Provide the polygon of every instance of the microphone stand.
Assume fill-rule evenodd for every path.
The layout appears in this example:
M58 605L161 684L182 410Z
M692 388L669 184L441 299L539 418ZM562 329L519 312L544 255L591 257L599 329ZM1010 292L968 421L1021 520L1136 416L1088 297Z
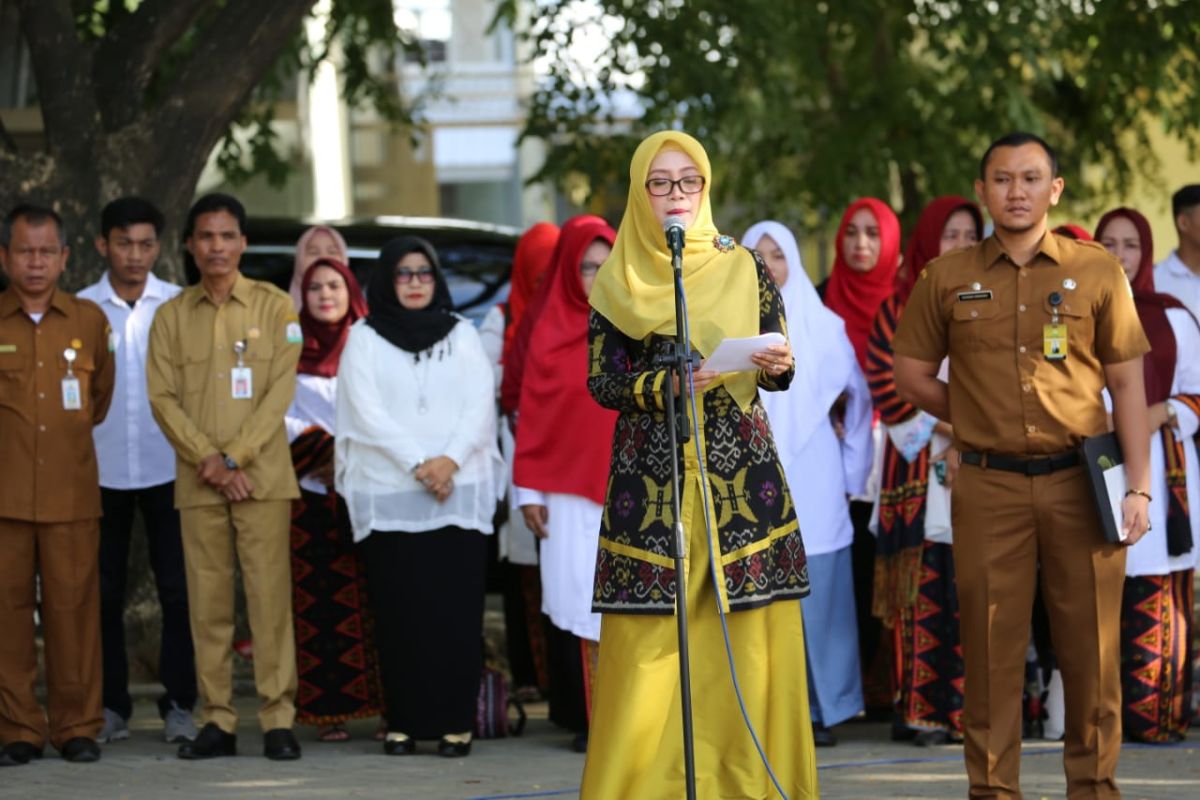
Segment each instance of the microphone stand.
M668 368L665 382L666 400L665 408L669 410L668 430L671 453L673 536L672 547L675 572L677 636L678 640L686 795L687 800L696 800L696 782L687 613L686 607L685 536L681 512L682 485L680 463L680 446L690 440L687 410L687 389L688 367L692 360L685 314L681 248L672 247L676 328L675 338L655 360L656 365ZM675 376L679 383L680 391L677 397L674 387Z

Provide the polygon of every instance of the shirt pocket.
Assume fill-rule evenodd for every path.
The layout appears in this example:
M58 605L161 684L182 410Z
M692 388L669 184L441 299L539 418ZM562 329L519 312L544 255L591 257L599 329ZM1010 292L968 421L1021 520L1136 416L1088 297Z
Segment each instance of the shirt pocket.
M1095 335L1094 322L1091 305L1086 299L1075 296L1057 306L1059 322L1067 327L1068 357L1073 353L1089 352L1093 347ZM1046 324L1052 324L1056 309L1046 300L1044 306Z
M0 356L0 405L9 406L14 406L32 385L29 354L22 352L2 352Z
M247 340L247 349L244 358L246 362L254 362L256 366L264 366L272 360L274 353L274 343L267 337L260 336Z
M997 299L958 301L952 306L951 343L954 348L973 351L1002 346L1006 343L1000 318L1000 308ZM1011 344L1010 336L1007 344Z

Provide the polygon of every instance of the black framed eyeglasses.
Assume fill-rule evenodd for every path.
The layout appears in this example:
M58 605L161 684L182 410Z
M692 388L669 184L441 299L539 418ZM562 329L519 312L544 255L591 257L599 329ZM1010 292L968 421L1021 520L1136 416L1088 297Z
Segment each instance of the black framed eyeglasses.
M658 197L670 195L676 185L685 194L696 194L701 192L705 185L705 178L699 175L685 176L677 181L664 178L650 178L645 183L645 187L650 195Z
M404 268L397 269L394 274L394 279L396 283L406 284L412 282L414 278L421 284L428 284L433 282L434 278L434 269L426 267L415 270Z

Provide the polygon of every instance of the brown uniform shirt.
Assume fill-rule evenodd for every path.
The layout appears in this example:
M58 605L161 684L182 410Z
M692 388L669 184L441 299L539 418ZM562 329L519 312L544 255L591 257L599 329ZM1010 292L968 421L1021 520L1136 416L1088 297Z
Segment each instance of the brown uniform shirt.
M150 331L147 362L147 388L153 415L177 454L176 504L179 509L227 502L219 492L198 480L197 465L206 456L224 452L244 470L254 488L252 498L262 500L292 499L299 496L284 424L284 415L293 398L302 339L297 315L289 295L271 285L239 276L227 301L219 307L210 300L202 285L193 285L159 307ZM239 361L233 345L241 340L246 346L242 364L252 371L251 398L234 399L232 379Z
M22 309L12 289L0 293L0 476L0 517L33 522L67 522L98 518L101 514L98 470L92 430L106 416L114 388L115 366L109 348L109 323L97 305L57 289L52 296L49 308L37 324ZM67 377L68 362L64 354L68 347L76 351L72 372L79 382L80 410L67 410L64 405L63 379Z
M900 320L893 344L895 353L934 364L950 356L949 402L957 446L962 450L1017 455L1057 454L1078 447L1083 438L1107 431L1106 410L1100 393L1106 385L1102 365L1125 362L1149 351L1126 278L1118 261L1099 245L1047 233L1032 261L1018 268L993 235L975 246L948 254L930 263L917 283ZM1043 351L1044 326L1052 322L1051 293L1060 294L1059 321L1067 327L1066 360L1048 360Z

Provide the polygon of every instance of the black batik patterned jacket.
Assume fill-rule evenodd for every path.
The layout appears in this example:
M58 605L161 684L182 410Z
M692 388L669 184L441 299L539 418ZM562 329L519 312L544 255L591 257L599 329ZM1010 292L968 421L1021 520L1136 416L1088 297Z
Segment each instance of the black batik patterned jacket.
M595 577L593 611L671 615L675 602L675 572L671 555L671 484L669 435L663 410L665 371L654 367L654 357L671 338L652 333L642 341L633 341L593 309L589 318L589 390L601 405L621 412L616 425ZM723 582L719 592L731 611L759 607L781 599L804 597L809 591L806 561L794 505L761 402L757 396L744 413L723 385L701 394L701 437L706 458L709 500ZM782 299L761 258L754 252L758 272L760 331L787 333ZM682 502L685 529L704 525L696 498L700 488L694 441L683 445L684 492ZM786 390L795 370L773 378L760 370L757 384L764 390Z

